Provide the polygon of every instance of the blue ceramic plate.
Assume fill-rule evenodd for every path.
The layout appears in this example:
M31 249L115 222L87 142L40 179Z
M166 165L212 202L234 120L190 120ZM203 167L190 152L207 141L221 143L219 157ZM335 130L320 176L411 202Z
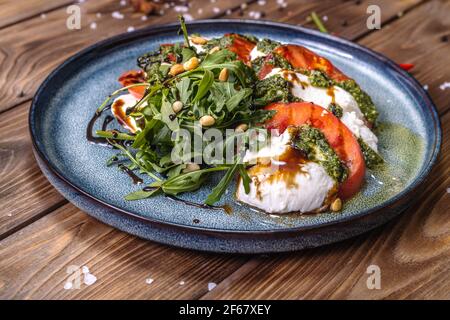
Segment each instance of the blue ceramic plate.
M85 136L87 124L95 110L109 93L118 88L117 78L123 71L136 68L136 58L143 53L157 48L160 44L182 41L176 24L149 28L117 36L97 44L77 54L58 67L43 83L35 96L30 113L30 126L36 157L43 171L51 182L63 195L87 213L110 225L144 238L167 244L208 251L252 253L286 251L322 245L360 234L385 222L406 208L419 184L423 182L434 163L440 147L441 133L438 116L432 102L417 81L386 58L356 44L311 30L289 25L260 21L213 20L195 22L188 25L189 32L215 37L232 32L267 37L282 42L303 45L328 58L341 70L356 80L372 97L380 112L380 150L387 163L383 169L367 173L366 183L360 194L346 204L342 214L328 213L313 215L292 215L281 217L257 212L236 203L233 198L234 185L221 202L232 207L232 214L217 210L203 209L185 205L162 196L140 201L126 202L123 197L131 191L140 189L116 167L106 167L105 162L115 151L87 143ZM214 184L210 182L197 192L181 195L185 199L202 203Z

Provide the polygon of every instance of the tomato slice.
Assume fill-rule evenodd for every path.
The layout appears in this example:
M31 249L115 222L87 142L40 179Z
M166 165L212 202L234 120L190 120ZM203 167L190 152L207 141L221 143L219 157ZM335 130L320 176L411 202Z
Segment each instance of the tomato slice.
M124 73L120 76L118 80L121 84L121 85L125 87L133 84L144 83L145 81L145 75L143 71L141 70L131 70ZM129 93L133 95L136 99L141 99L145 96L146 86L137 86L128 89Z
M265 61L262 66L258 74L258 78L261 80L263 79L273 70L275 66L267 61L270 61L271 59L271 55L270 53L267 57L266 55Z
M340 185L339 192L339 196L343 198L348 198L357 193L360 189L364 180L365 170L365 165L364 158L357 140L349 129L336 117L331 112L327 112L324 108L307 102L296 102L292 103L272 103L264 109L271 110L275 110L276 114L265 123L266 128L271 129L278 129L281 133L290 125L298 126L304 124L308 124L320 130L324 135L330 145L335 151L339 158L345 163L349 170L347 179Z
M327 74L330 78L334 80L339 82L344 81L350 79L333 65L330 61L325 58L320 56L308 49L302 46L296 45L283 45L274 49L274 52L282 56L295 68L310 70L320 70Z
M228 47L228 49L236 54L239 60L243 61L245 63L249 63L250 61L250 53L256 45L255 43L243 37L238 34L226 34L225 36L234 38L233 39L232 45Z

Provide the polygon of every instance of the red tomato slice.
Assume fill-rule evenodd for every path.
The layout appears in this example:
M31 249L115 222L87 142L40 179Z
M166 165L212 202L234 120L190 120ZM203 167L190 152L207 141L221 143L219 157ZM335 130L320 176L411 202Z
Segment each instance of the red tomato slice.
M118 80L121 84L121 85L125 87L133 84L144 83L145 81L145 75L143 71L141 70L131 70L124 73L120 76ZM129 93L133 95L136 99L141 99L145 96L146 86L135 86L137 87L130 88L128 89Z
M295 68L310 70L320 70L324 72L332 79L339 82L350 79L338 69L328 60L318 55L304 47L297 45L283 45L275 48L274 52L282 56Z
M308 124L320 130L324 135L330 145L339 157L347 166L349 170L347 179L340 185L339 196L343 198L348 198L357 193L360 189L364 180L365 170L365 165L364 158L357 140L349 129L336 117L330 112L324 112L325 109L312 103L300 102L292 103L274 103L264 108L267 110L276 110L275 116L264 124L269 129L278 129L281 133L290 125L298 126L304 124Z
M252 51L256 44L253 42L237 34L226 34L225 36L234 38L233 39L231 46L227 48L238 56L238 59L246 63L250 62L250 52Z
M264 63L261 68L258 74L258 77L260 80L264 79L266 75L270 73L274 68L274 65L270 64L272 63L265 62ZM271 58L271 54L269 54L265 59L265 61L269 61Z

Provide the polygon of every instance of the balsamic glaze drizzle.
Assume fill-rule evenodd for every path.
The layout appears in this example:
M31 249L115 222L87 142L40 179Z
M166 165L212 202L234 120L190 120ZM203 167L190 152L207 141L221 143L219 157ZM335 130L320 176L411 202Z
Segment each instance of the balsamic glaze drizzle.
M134 184L141 184L143 183L143 179L136 175L133 171L123 164L119 164L118 166L120 170L121 170L127 174L132 180Z

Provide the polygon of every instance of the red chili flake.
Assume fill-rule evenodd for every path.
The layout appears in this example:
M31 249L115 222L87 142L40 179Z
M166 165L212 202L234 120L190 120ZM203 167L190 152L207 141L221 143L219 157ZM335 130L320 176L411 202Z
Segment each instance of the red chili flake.
M403 69L407 71L411 70L414 66L414 64L407 63L403 63L398 65Z

